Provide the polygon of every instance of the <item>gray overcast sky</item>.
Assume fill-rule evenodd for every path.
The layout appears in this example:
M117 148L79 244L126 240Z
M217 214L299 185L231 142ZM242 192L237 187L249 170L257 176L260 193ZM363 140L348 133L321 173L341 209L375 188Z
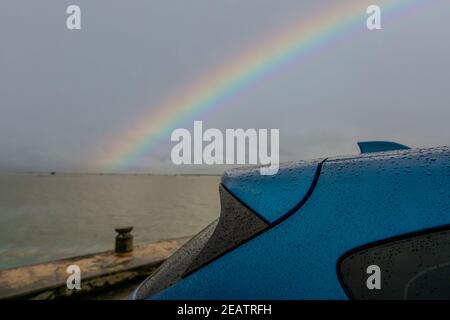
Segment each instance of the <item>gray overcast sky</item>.
M0 4L0 171L97 171L94 158L106 150L114 138L125 132L162 100L187 86L190 82L236 56L269 35L275 35L293 23L329 10L331 1L270 0L179 0L123 1L101 0L92 1L2 0ZM281 160L292 160L351 153L356 152L356 142L360 140L394 140L414 147L450 145L450 1L437 0L393 18L385 17L382 30L373 32L366 31L350 37L345 37L335 45L259 86L229 101L227 105L204 118L204 126L218 128L280 128ZM170 142L168 136L165 144L138 164L130 164L129 171L146 170L152 172L190 172L198 168L173 167L170 161ZM76 4L82 8L82 31L66 30L66 6ZM179 126L192 128L192 121ZM377 1L363 1L369 5Z

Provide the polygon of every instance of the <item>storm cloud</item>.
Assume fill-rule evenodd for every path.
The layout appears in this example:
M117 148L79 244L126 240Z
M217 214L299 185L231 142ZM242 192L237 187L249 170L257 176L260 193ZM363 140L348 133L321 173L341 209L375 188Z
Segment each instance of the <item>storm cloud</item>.
M227 1L192 0L114 1L5 0L0 3L0 171L103 171L96 164L99 157L108 157L108 146L116 142L126 146L135 143L120 137L162 101L182 90L194 80L258 44L263 39L276 36L293 22L320 15L331 8L330 1L267 0ZM357 152L356 142L362 140L392 140L415 147L450 145L450 71L450 2L439 1L432 4L421 5L394 16L383 16L383 29L375 31L366 30L345 37L272 78L230 100L221 109L179 125L190 129L194 120L202 120L208 128L280 128L280 160L304 159ZM225 167L181 167L172 165L170 158L170 135L159 147L122 170L129 171L164 172L221 172ZM80 5L82 12L82 29L69 31L66 27L66 7L72 4ZM360 0L362 9L373 2Z

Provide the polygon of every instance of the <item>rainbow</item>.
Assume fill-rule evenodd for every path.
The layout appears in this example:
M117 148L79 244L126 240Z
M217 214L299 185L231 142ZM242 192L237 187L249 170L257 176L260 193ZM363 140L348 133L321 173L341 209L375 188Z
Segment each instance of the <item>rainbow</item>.
M250 85L284 67L293 61L298 62L300 58L305 57L306 53L321 47L354 29L365 30L366 10L368 4L364 1L352 0L333 8L327 8L325 12L307 21L303 21L290 26L287 31L264 41L225 63L185 89L174 93L171 98L153 107L149 113L141 117L139 121L129 131L115 139L106 159L102 160L101 167L110 170L121 170L133 163L140 157L150 152L164 138L169 137L171 132L181 123L194 119L205 112L213 110L224 104L229 99L248 89ZM382 18L387 13L392 14L413 3L422 2L426 0L379 0L375 2L382 8Z

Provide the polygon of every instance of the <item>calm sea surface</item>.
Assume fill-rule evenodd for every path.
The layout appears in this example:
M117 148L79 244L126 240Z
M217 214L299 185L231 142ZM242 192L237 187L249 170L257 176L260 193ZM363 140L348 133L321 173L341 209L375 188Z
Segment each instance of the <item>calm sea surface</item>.
M192 235L199 231L219 215L219 176L162 176L140 175L60 175L17 174L0 174L0 269L41 262L78 255L113 249L114 245L115 227L132 225L135 244L148 243L163 239Z

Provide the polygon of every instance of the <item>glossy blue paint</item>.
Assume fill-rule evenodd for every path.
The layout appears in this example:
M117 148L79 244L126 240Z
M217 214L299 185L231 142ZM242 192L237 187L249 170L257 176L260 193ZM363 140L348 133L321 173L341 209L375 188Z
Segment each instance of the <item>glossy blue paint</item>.
M301 201L309 189L311 185L319 163L319 159L314 161L304 161L282 164L277 174L270 176L264 176L260 174L259 168L245 169L235 169L226 172L222 178L223 185L238 199L254 211L264 220L270 224L280 218Z
M367 141L363 142L359 142L357 143L361 153L363 154L366 153L383 152L388 151L403 150L410 149L410 148L404 145L398 143L386 141Z
M336 265L340 256L350 249L379 240L427 228L450 224L450 150L446 148L411 150L362 156L355 158L326 160L316 187L310 198L300 210L281 223L216 260L171 287L151 298L157 299L347 299L337 277Z

